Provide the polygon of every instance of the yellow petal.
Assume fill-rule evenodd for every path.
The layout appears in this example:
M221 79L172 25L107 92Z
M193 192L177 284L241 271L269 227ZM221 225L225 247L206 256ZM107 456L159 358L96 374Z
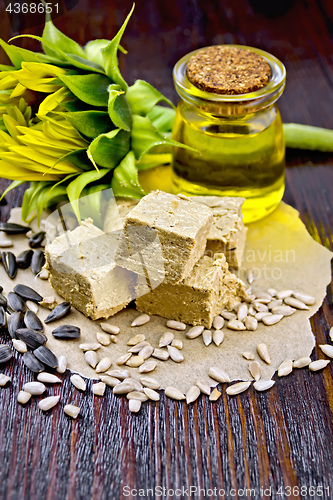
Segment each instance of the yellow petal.
M3 120L6 127L9 133L13 139L17 138L20 134L20 133L17 129L17 122L12 117L5 114L3 116Z
M67 97L69 93L67 88L62 87L58 90L52 94L46 97L39 106L38 115L43 116L57 108L60 102L61 103Z
M22 96L26 91L26 87L20 83L18 83L12 92L10 97L12 98Z
M63 86L58 84L53 84L51 83L57 80L54 78L36 79L35 81L34 79L18 78L19 83L20 83L25 87L28 89L35 91L49 93L54 92L61 88Z
M6 77L1 79L0 82L0 90L4 90L13 89L17 84L17 79L12 77L9 73L9 76L8 73Z
M49 64L33 62L22 62L22 69L14 73L21 73L32 74L34 78L42 78L48 76L57 76L66 73L66 70L57 66Z
M45 171L48 171L50 167L58 171L54 173L71 173L79 172L81 170L69 162L63 162L56 165L54 164L56 163L55 159L45 154L36 151L36 149L30 148L26 146L13 146L9 148L11 152L31 160L49 168L45 168ZM17 157L17 163L20 164L19 157ZM0 157L5 157L1 152Z
M39 180L59 180L60 178L59 176L52 174L47 174L43 175L42 173L30 171L30 170L20 167L15 164L0 160L0 176L12 180L36 181Z

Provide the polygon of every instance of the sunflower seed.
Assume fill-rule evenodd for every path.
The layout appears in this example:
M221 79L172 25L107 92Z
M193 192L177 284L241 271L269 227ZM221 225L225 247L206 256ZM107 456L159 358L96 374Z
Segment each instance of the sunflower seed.
M186 324L181 322L172 320L168 320L166 324L167 327L173 329L180 331L184 331L186 328Z
M58 363L57 372L61 374L65 373L65 372L67 368L67 360L65 356L59 356L58 361Z
M24 342L20 340L12 339L13 346L15 349L17 351L22 354L26 352L27 352L27 346Z
M7 362L12 358L13 354L13 352L11 348L7 345L2 344L1 346L0 344L0 364L6 363Z
M172 346L167 346L168 352L170 356L170 357L174 362L179 363L183 361L184 361L184 357L177 348L171 347Z
M293 362L293 368L300 368L307 367L311 362L311 358L309 357L302 357L300 358L299 358Z
M133 383L128 381L123 381L115 386L113 390L113 393L118 395L127 394L135 390Z
M38 374L37 379L39 381L44 383L55 384L63 382L57 376L47 372L42 372Z
M194 385L187 391L186 396L186 400L187 404L193 403L200 395L201 392L198 386Z
M72 383L78 390L85 391L86 389L86 384L82 377L81 376L77 374L73 374L70 378L70 379Z
M19 391L17 398L17 401L21 404L26 404L31 398L31 394L25 391L21 391L23 390Z
M9 248L13 246L13 244L12 240L8 239L6 239L3 237L1 237L0 240L0 248Z
M228 375L224 370L212 367L209 370L208 375L213 379L221 383L225 383L230 382L230 379Z
M0 387L4 387L10 380L10 377L6 376L6 375L1 373L0 376Z
M272 363L271 362L270 355L267 347L266 344L262 343L257 345L257 351L260 357L268 364Z
M254 387L256 391L260 392L268 390L275 384L275 381L273 380L260 380L253 383L253 387Z
M34 252L32 257L30 266L33 273L36 275L41 272L42 269L45 263L45 256L44 251L38 250Z
M283 362L282 362L278 368L278 376L281 377L289 375L292 371L293 367L293 364L291 360L287 360Z
M82 343L84 344L80 344L79 347L82 351L93 351L97 350L102 346L98 343Z
M272 295L270 293L262 291L258 291L256 292L256 296L258 300L258 301L263 300L271 301L272 299Z
M253 353L249 352L243 352L242 355L245 359L253 361L251 360L254 360L255 357Z
M267 290L267 294L268 293L273 297L275 297L277 293L277 290L273 289L274 288L270 288Z
M9 252L2 252L2 255L1 255L3 266L7 274L11 279L15 278L17 273L18 267L16 263L16 259L14 254L13 253L8 251Z
M127 354L120 356L116 362L117 365L122 365L124 364L131 358L132 354L133 353L127 353Z
M54 308L44 321L47 324L54 321L62 318L66 316L70 313L71 309L70 303L68 302L62 302Z
M146 360L151 356L154 351L154 348L150 345L146 345L148 346L145 346L140 350L138 354L145 360Z
M230 396L238 395L239 394L245 391L250 387L251 383L251 381L247 382L240 382L228 387L226 390L226 393Z
M27 226L24 226L19 224L8 222L0 222L0 231L2 231L7 234L26 234L29 230L30 232L31 228Z
M106 346L110 345L111 341L110 335L104 334L106 333L97 332L96 334L96 338L99 343L104 346Z
M252 305L251 304L248 308L248 315L253 316L255 316L257 313Z
M129 410L133 413L138 413L140 411L142 403L138 400L133 399L129 400Z
M120 328L119 327L103 322L105 323L100 323L100 327L106 332L110 334L116 335L119 334L120 330Z
M34 302L30 300L27 300L26 303L26 305L28 309L36 314L37 314L39 309L37 304Z
M46 233L44 231L40 231L40 232L34 234L30 237L29 242L29 246L32 248L36 248L40 247L42 242L44 238Z
M129 377L130 377L130 372L126 369L116 369L108 372L107 375L118 378L118 379L123 380Z
M109 386L113 388L114 387L119 384L120 384L120 380L114 377L107 375L100 375L99 377L102 382Z
M263 304L260 302L258 302L254 301L253 304L254 309L259 313L262 312L268 312L268 308L267 305Z
M143 391L150 400L155 401L159 401L160 399L160 395L154 390L146 387L146 388L143 389Z
M126 363L126 365L133 368L137 368L141 366L144 362L144 360L141 356L137 355L136 356L132 356Z
M221 314L221 316L225 319L229 321L237 318L237 315L235 313L228 311L222 311Z
M282 306L283 302L281 299L279 300L273 300L267 304L267 307L271 310L276 307L277 308L281 306Z
M52 310L59 304L55 296L48 296L48 297L44 297L43 299L40 303L42 306L48 309Z
M86 351L84 355L85 357L86 362L93 368L95 368L98 363L99 360L97 355L95 351Z
M256 361L252 361L249 365L249 371L253 378L257 381L260 379L261 375L261 365Z
M0 291L0 306L3 307L4 310L7 310L8 302L7 303L7 299Z
M271 309L272 313L275 314L286 316L289 316L295 313L296 311L296 309L291 307L287 305L284 305L280 306L276 306Z
M17 284L14 288L14 292L25 300L28 300L34 302L40 302L44 299L43 298L40 294L30 287L22 284Z
M56 356L54 354L49 348L43 345L34 350L34 354L39 361L41 362L45 365L51 368L56 369L58 365L58 360Z
M100 383L93 384L92 389L93 394L99 396L103 396L105 392L106 386L106 384L102 382L98 382Z
M132 346L134 346L144 341L145 341L145 335L143 334L138 334L133 337L127 342L127 345Z
M48 270L44 269L42 269L38 274L38 278L42 279L43 280L48 280L49 278L49 274Z
M152 356L163 361L166 361L169 357L169 352L165 350L155 348L152 354Z
M142 385L147 388L155 390L160 389L160 384L154 379L150 377L146 376L141 376L139 379Z
M213 335L212 337L214 342L216 346L220 346L224 339L224 332L221 330L215 330L213 331Z
M129 377L124 380L125 381L132 383L135 391L143 392L143 387L141 383L137 380L131 377Z
M74 405L68 404L64 406L64 410L65 414L66 414L72 418L75 419L77 418L80 412L80 408Z
M209 397L210 401L215 402L213 401L217 401L220 397L222 393L216 388L215 387Z
M7 316L5 310L0 305L0 330L6 327L7 323Z
M256 299L252 302L255 303L253 302L258 303L260 303L268 306L268 305L271 301L272 297L268 298L264 298L256 297Z
M246 305L247 304L241 303L238 308L237 311L237 318L239 321L243 321L246 317L247 315L248 309Z
M149 314L148 316L147 314L142 314L133 320L131 324L131 327L141 326L149 322L150 320Z
M26 345L32 349L36 349L46 343L47 339L47 338L43 333L27 328L20 328L16 330L16 337L26 343Z
M333 358L333 346L331 345L326 344L324 345L319 345L320 348L325 355L331 358Z
M275 324L279 322L283 317L283 315L281 314L273 314L269 316L264 316L266 317L262 318L262 322L267 326L270 326Z
M26 309L26 305L24 300L14 292L9 292L7 299L8 300L8 304L12 311L25 313Z
M25 384L24 383L23 389L24 391L29 393L32 395L39 395L43 394L46 390L46 386L42 383L40 382L36 382L32 381L34 382L29 382Z
M95 369L96 373L100 373L105 372L110 368L112 364L112 360L110 358L106 357L105 357L100 360Z
M286 298L292 296L294 292L291 290L283 290L285 291L277 292L276 297L278 299L284 300Z
M309 307L299 300L293 297L288 297L284 299L285 304L286 304L293 307L297 309L304 310L308 310L309 308Z
M245 330L246 330L246 328L244 324L240 321L236 319L233 319L228 322L227 327L229 329L238 331Z
M165 389L165 395L170 398L176 400L181 400L186 399L185 395L179 390L176 388L169 386Z
M60 399L60 396L51 396L41 400L38 404L39 408L43 411L47 411L51 409L57 405Z
M148 400L148 396L143 392L135 391L130 391L126 396L128 400L134 399L139 401L144 402Z
M221 316L216 316L213 320L212 326L217 330L221 330L223 328L224 324L224 318Z
M330 360L318 359L320 360L312 361L309 365L309 369L312 371L317 371L322 369L326 367L330 362Z
M36 358L32 352L28 351L24 353L22 358L25 365L28 369L35 373L38 373L44 371L45 369L44 365Z
M212 340L212 334L211 330L204 330L204 332L202 334L203 341L205 345L205 346L209 346L211 344Z
M258 322L257 319L251 316L247 316L245 319L245 326L247 330L252 331L253 331L257 330L258 326Z
M210 394L210 385L207 383L201 380L197 380L195 383L195 385L199 388L201 392L209 396Z
M115 344L119 343L118 342L118 340L117 336L113 335L110 335L111 342Z
M175 339L170 343L171 347L174 347L180 350L184 349L183 348L183 342L179 339Z
M313 297L309 295L301 293L296 293L296 292L292 294L294 298L299 300L306 305L314 305L316 301L317 300Z
M21 252L17 258L16 259L17 266L22 269L26 269L30 266L33 254L34 253L33 250L27 250L22 252Z
M25 315L24 320L26 327L33 330L42 332L44 329L42 323L35 313L31 311L27 311Z
M257 321L262 321L263 318L267 316L271 316L273 314L269 312L258 312L260 313L256 313L255 316L254 316Z
M168 331L161 336L159 340L159 347L165 347L170 344L174 339L174 333Z
M72 325L65 324L58 327L54 330L52 332L53 336L58 339L61 340L71 340L76 339L80 337L81 331L79 327Z
M149 346L150 345L148 341L142 341L144 342L140 342L140 343L133 346L128 349L128 353L129 352L133 354L136 354L140 352L145 346Z
M202 326L197 326L190 328L191 329L186 332L186 337L189 339L194 339L200 336L204 330L204 327Z
M247 272L247 280L249 284L252 284L255 279L256 279L255 274L255 270L253 269L248 269Z
M156 361L150 360L151 361L147 361L140 366L139 369L139 373L148 373L156 369L157 363Z

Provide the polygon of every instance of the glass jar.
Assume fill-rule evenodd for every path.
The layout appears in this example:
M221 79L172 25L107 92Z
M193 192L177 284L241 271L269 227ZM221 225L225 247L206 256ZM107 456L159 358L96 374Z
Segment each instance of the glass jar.
M271 67L271 76L267 86L245 94L231 95L213 93L202 90L193 85L187 77L186 71L188 60L202 48L188 54L178 61L173 72L175 87L180 97L173 129L172 137L192 149L173 148L172 174L175 192L190 195L238 196L246 199L243 206L244 222L250 222L260 219L275 209L281 200L284 192L285 180L285 148L281 116L275 103L284 90L286 74L285 67L277 58L262 50L245 46L232 45L231 47L249 50L263 57Z

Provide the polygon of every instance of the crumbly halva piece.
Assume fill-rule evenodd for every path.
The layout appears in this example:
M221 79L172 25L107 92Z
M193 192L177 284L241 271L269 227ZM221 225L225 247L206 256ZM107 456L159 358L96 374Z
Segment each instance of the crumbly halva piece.
M208 236L206 247L206 254L212 257L222 252L225 256L227 262L232 269L237 269L241 266L246 238L247 229L244 225L242 219L242 206L245 198L229 197L205 196L196 196L191 198L197 202L204 204L212 209L213 213L213 223Z
M135 296L135 287L138 277L133 273L116 265L114 258L118 244L119 233L106 234L94 226L91 219L87 219L77 228L58 237L46 247L46 266L50 273L50 282L52 286L61 296L67 300L77 309L87 316L95 320L101 318L108 318L124 308Z
M232 309L246 296L245 286L235 275L230 272L224 256L219 259L215 260L205 255L197 262L189 276L176 285L164 282L147 294L140 297L136 300L137 310L150 314L154 314L193 325L201 325L209 329L212 325L214 317L218 315L224 307Z
M193 267L203 254L205 250L207 237L212 224L213 216L210 208L181 195L174 195L160 191L155 191L141 199L138 205L133 208L125 218L124 223L124 230L115 259L117 264L148 278L153 288L163 282L178 283L189 275Z
M133 208L139 203L140 199L131 199L121 198L116 200L111 199L107 206L104 220L103 231L106 233L110 233L113 231L118 230L123 228L124 219Z

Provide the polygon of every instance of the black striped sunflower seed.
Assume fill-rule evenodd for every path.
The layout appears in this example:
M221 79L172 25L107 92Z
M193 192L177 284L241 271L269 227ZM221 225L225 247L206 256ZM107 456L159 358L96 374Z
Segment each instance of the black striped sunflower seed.
M23 269L27 269L30 266L33 254L34 253L33 250L28 250L21 252L17 258L16 257L16 262L19 268Z
M16 338L16 332L18 329L22 329L25 327L24 320L24 315L20 312L16 312L12 314L11 314L8 319L8 331L11 338Z
M70 313L71 307L69 302L62 302L54 308L44 321L47 324L62 318L66 316Z
M34 353L35 357L45 365L49 367L54 369L57 368L58 364L58 360L57 358L50 349L45 346L41 346L35 350Z
M8 251L6 252L2 252L2 260L3 266L8 276L13 280L16 276L18 267L16 263L16 258L15 256L12 252Z
M11 348L7 345L0 345L0 364L6 363L7 362L12 358L13 354L13 352Z
M27 328L37 331L41 331L42 332L44 330L43 325L41 321L36 314L32 311L28 310L26 313L24 318L24 322Z
M12 311L16 312L20 312L24 313L26 310L26 306L25 302L22 297L21 297L14 292L10 292L7 297L9 307L10 307Z
M58 339L61 340L69 340L76 339L80 337L80 328L76 326L70 325L65 324L60 326L54 330L52 332L53 336Z
M1 305L0 308L0 329L2 329L6 327L7 323L7 318L6 313L3 307Z
M43 298L40 294L30 287L22 284L19 284L14 287L14 292L25 300L29 300L35 302L40 302L44 299Z
M31 268L32 272L36 275L41 271L45 263L45 255L43 251L39 250L35 251L32 257L31 264Z
M7 309L7 299L1 292L0 295L0 306L4 308L6 311Z
M16 331L16 337L26 343L27 346L34 350L35 349L46 343L47 339L47 338L43 333L39 332L36 331L29 328L21 328Z
M3 291L3 287L1 285L0 287L0 293L4 292Z
M45 231L41 231L39 232L34 234L29 240L29 245L31 248L35 248L40 247L43 240L46 234Z
M37 373L44 371L45 369L44 365L36 358L32 352L28 351L24 353L22 358L24 363L26 367L32 371L32 372Z
M0 231L2 231L8 234L26 234L31 228L27 226L20 225L20 224L5 222L0 222Z

